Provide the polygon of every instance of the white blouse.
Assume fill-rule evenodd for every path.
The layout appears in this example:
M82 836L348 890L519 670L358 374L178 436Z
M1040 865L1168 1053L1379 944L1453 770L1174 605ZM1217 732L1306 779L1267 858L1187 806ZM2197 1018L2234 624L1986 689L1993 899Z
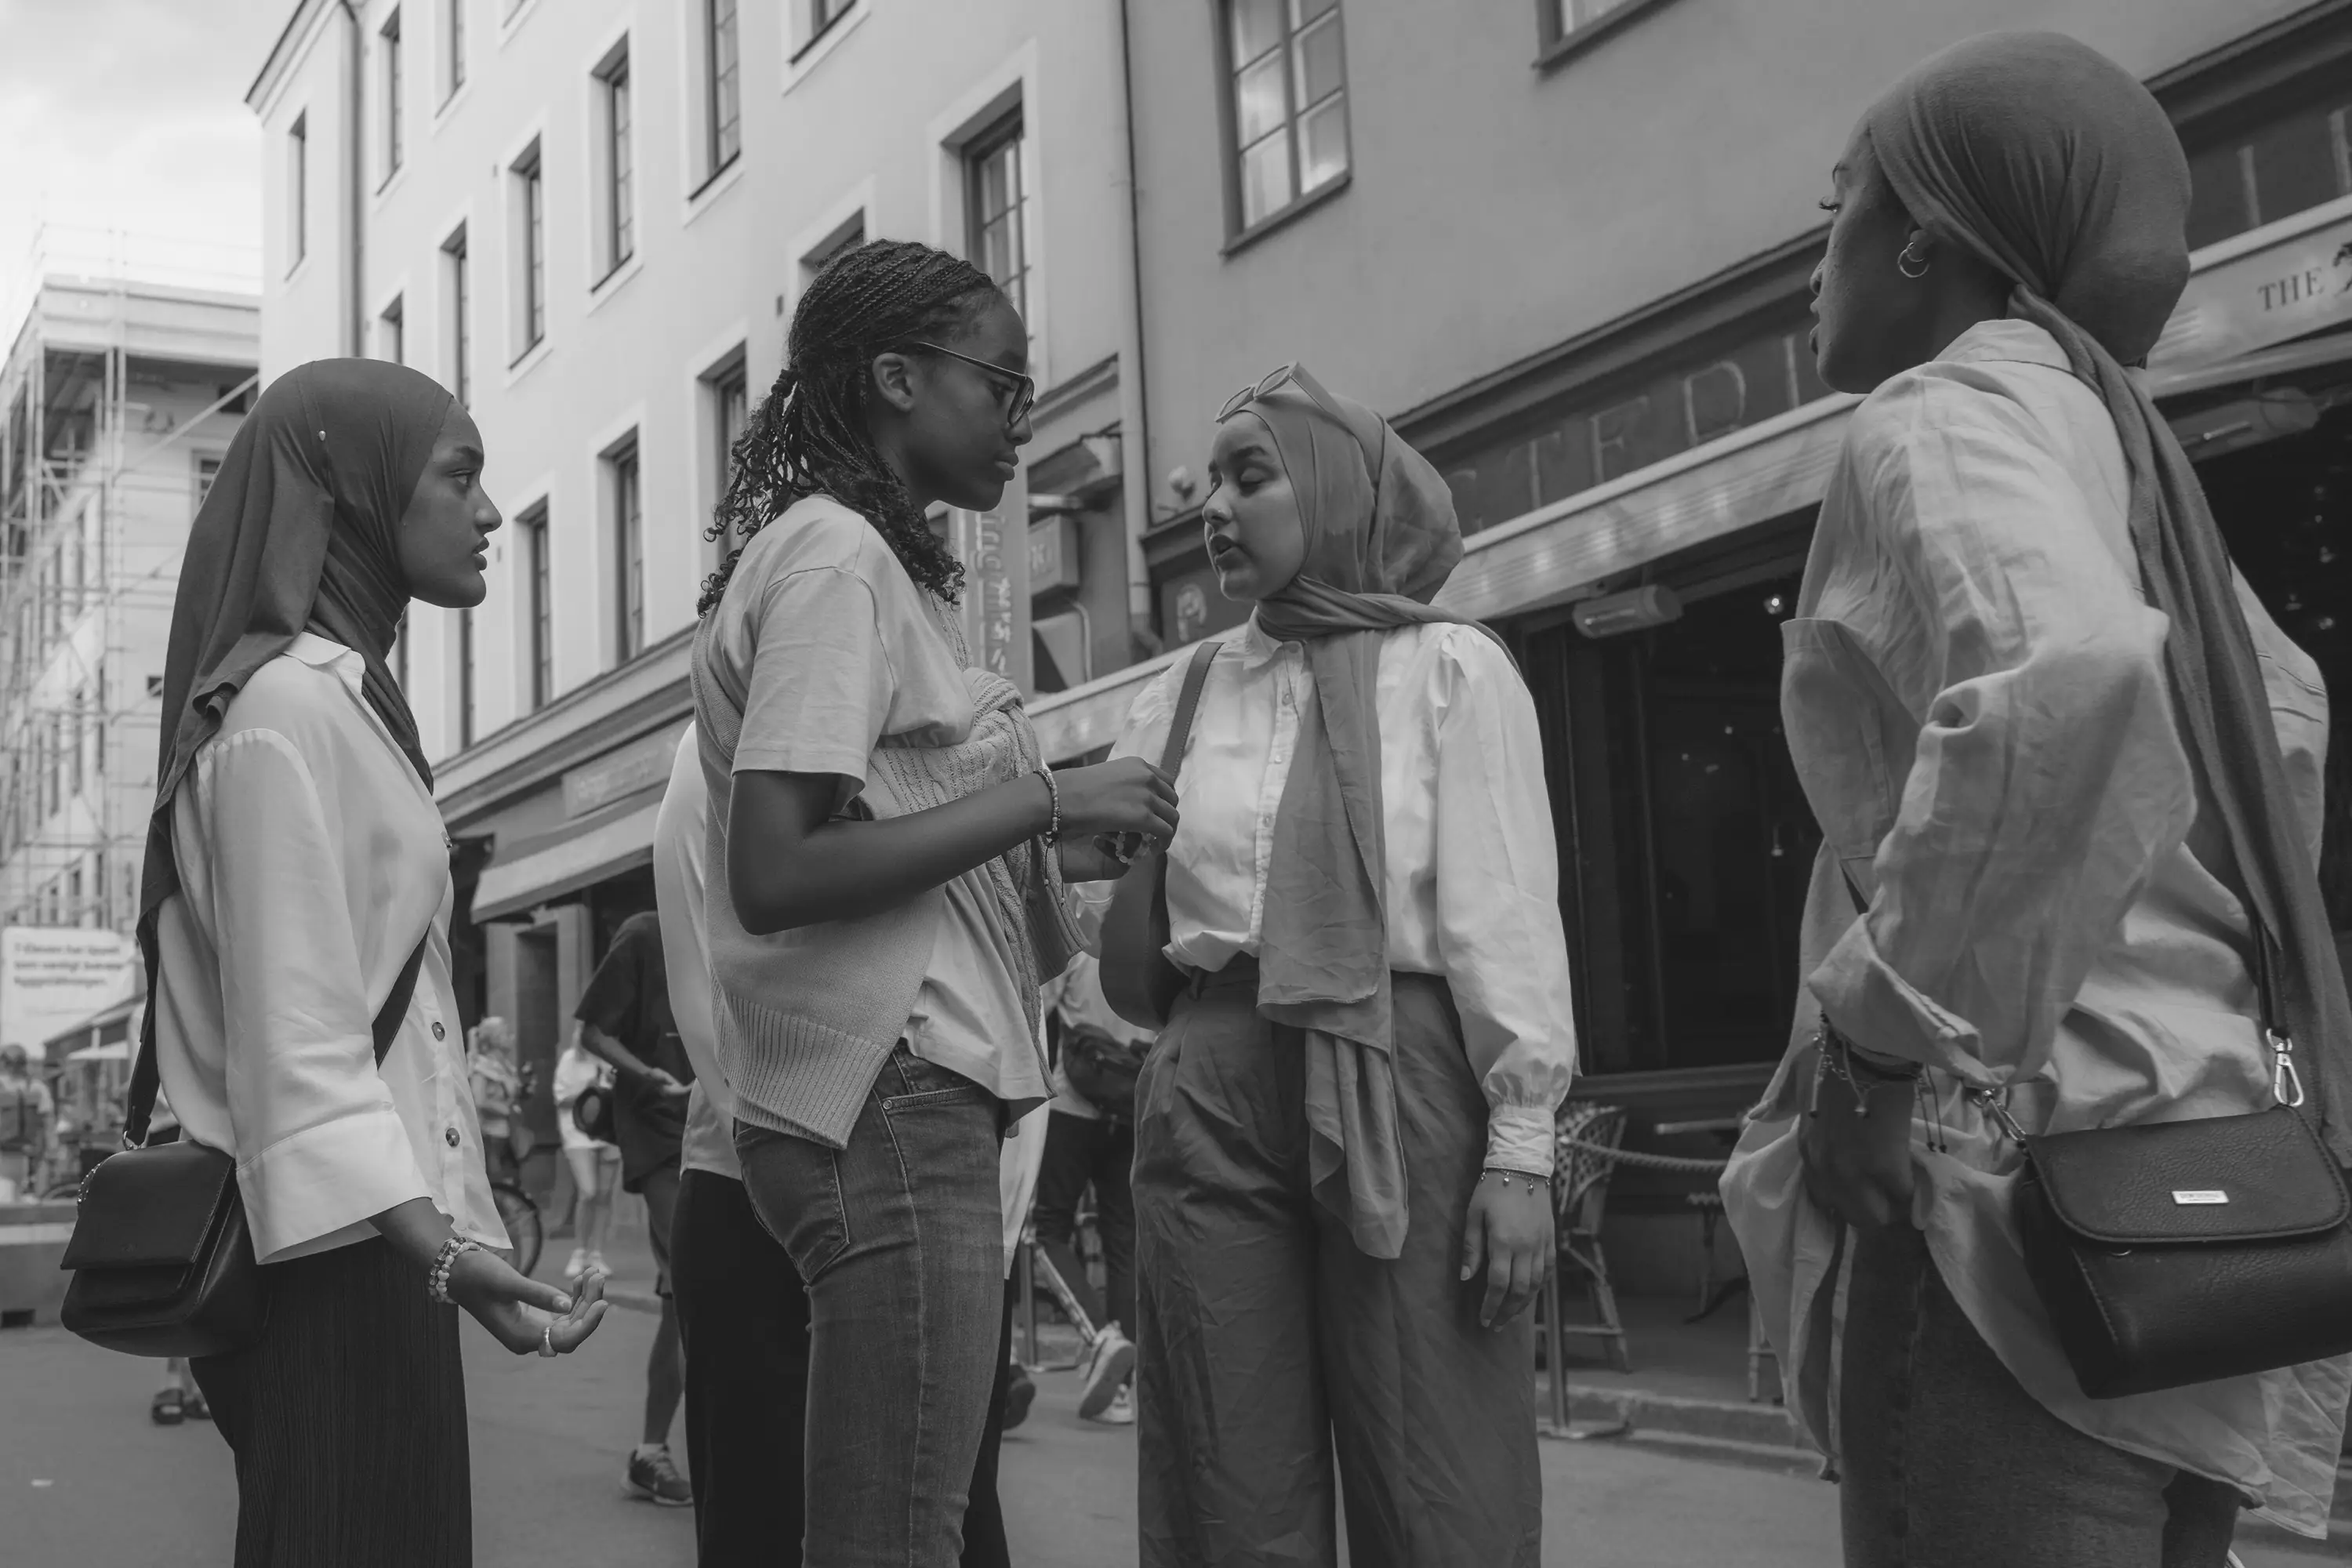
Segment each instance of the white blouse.
M1534 703L1507 655L1477 627L1433 623L1388 632L1379 653L1377 699L1387 860L1385 900L1391 969L1445 978L1462 1019L1466 1057L1490 1104L1488 1165L1548 1175L1553 1165L1553 1118L1574 1077L1575 1038L1567 951L1558 900L1558 857ZM1170 958L1191 970L1211 971L1260 952L1276 814L1293 763L1302 706L1318 700L1302 643L1275 644L1253 619L1222 646L1206 679L1177 785L1181 823L1169 853ZM1140 693L1113 753L1160 760L1184 672L1181 659ZM1088 900L1106 906L1117 883L1081 884Z
M2174 720L2162 654L2169 623L2144 602L2127 522L2128 475L2112 416L2042 328L2010 320L1972 327L1937 361L1888 382L1855 410L1824 500L1795 616L1784 627L1783 712L1793 761L1825 836L1800 939L1809 984L1791 1047L1807 1042L1822 1012L1862 1047L1933 1068L1934 1111L1914 1123L1915 1223L1969 1321L2030 1394L2065 1423L2113 1446L2237 1486L2288 1528L2316 1534L2328 1515L2352 1357L2123 1398L2086 1398L2067 1366L2026 1269L2010 1207L2021 1158L1962 1091L1999 1089L2029 1131L2054 1131L2249 1112L2270 1105L2270 1062L2255 1016L2245 910L2189 848L2199 789ZM1797 1146L1806 1089L1793 1047L1724 1179L1723 1191L1762 1313L1803 1412L1829 1412L1835 1359L1814 1336L1836 1318L1835 1224L1807 1199ZM2298 820L2317 858L2328 709L2315 669L2240 582ZM1869 900L1858 921L1848 875Z
M199 752L174 801L175 857L183 890L160 911L157 1048L163 1086L189 1139L233 1154L258 1258L265 1263L326 1251L375 1235L369 1217L414 1198L428 1197L460 1235L497 1247L508 1242L488 1188L450 970L448 840L433 798L362 695L362 659L355 651L310 633L258 671L230 705L221 732ZM407 1014L380 1068L373 1059L373 1022L421 936L430 933Z

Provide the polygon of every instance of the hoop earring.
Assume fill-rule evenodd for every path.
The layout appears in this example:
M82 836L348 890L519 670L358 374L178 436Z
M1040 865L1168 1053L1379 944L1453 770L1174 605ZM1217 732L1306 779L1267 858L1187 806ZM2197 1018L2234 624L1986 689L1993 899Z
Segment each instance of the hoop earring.
M1916 242L1915 238L1897 257L1897 269L1905 278L1916 280L1926 276L1930 269L1931 263L1927 258L1915 254Z

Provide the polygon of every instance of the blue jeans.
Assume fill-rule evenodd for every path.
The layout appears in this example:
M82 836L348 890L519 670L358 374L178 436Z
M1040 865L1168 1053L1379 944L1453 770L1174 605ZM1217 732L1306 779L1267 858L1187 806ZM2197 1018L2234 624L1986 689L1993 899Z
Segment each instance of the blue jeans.
M886 1061L844 1150L739 1122L735 1133L747 1191L762 1224L781 1242L807 1289L810 1318L804 1551L805 1568L950 1568L958 1562L964 1513L996 1373L1003 1309L1003 1231L998 1183L1001 1102L964 1077L915 1057L902 1046Z
M2064 1424L2032 1398L1981 1339L1947 1289L1918 1231L1905 1226L1848 1236L1854 1250L1840 1394L1843 1529L1846 1568L1980 1568L1989 1564L2032 1564L2035 1568L2223 1568L2242 1502L2234 1488L2111 1447Z

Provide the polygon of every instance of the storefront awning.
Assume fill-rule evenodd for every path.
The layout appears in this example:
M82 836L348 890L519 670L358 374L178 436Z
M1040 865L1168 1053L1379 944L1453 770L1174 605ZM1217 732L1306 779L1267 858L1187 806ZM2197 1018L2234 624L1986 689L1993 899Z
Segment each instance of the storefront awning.
M480 875L472 902L472 917L478 923L521 914L541 904L648 862L663 785L656 785L630 795L549 832L500 844Z

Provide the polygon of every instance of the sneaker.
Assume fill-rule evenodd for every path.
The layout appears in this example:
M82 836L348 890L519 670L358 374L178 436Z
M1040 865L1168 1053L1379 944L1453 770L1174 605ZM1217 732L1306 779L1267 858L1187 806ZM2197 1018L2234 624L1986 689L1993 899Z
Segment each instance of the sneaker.
M1100 1415L1112 1402L1132 1370L1137 1348L1116 1325L1107 1328L1097 1339L1085 1363L1085 1389L1077 1412L1084 1418L1093 1419Z
M633 1494L665 1507L691 1507L692 1492L689 1484L678 1472L667 1445L642 1446L630 1454L625 1473L626 1486Z
M567 1286L575 1287L588 1268L588 1254L584 1248L575 1247L565 1265L562 1277Z
M1099 1415L1092 1418L1101 1424L1120 1426L1134 1425L1135 1417L1130 1386L1122 1384Z
M1036 1391L1034 1381L1025 1367L1016 1362L1011 1363L1003 1430L1011 1430L1020 1426L1029 1414Z

